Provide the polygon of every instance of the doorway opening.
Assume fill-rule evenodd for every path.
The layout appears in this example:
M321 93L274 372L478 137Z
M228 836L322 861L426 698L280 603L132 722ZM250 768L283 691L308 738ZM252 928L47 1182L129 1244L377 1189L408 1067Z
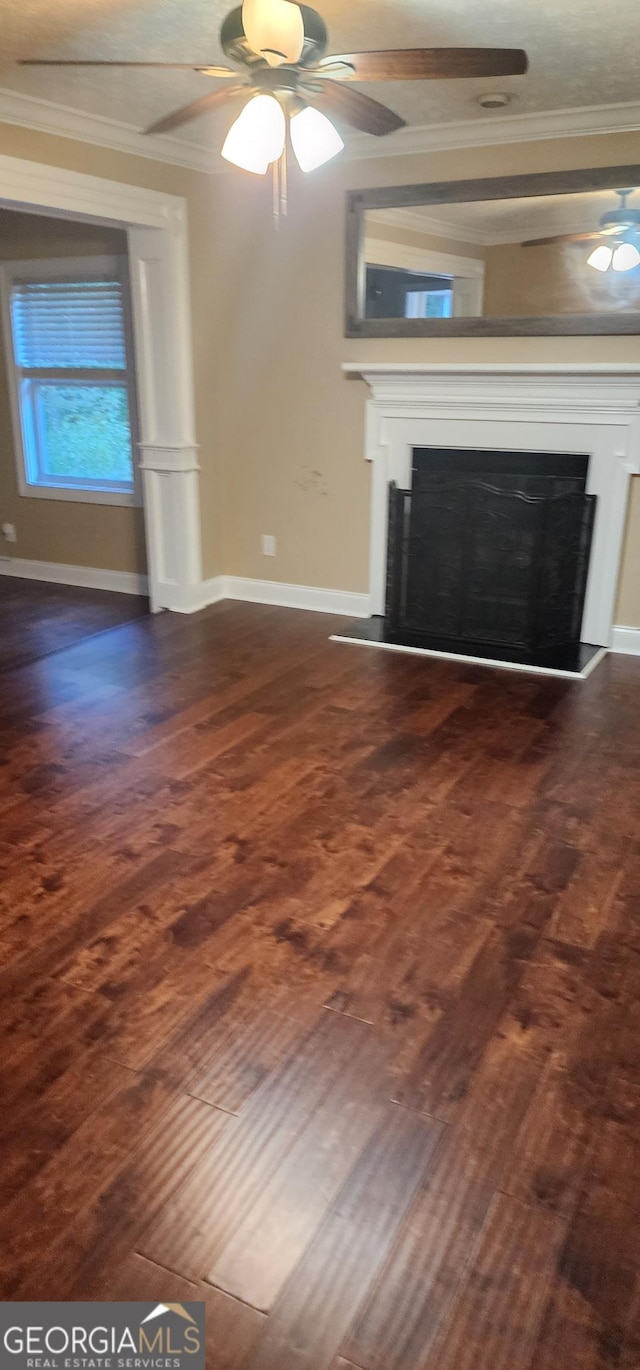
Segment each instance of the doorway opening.
M148 612L147 577L141 482L138 466L138 422L126 231L0 206L0 669L13 667Z
M109 573L106 580L68 571L79 559L58 562L67 570L53 577L61 584L139 594L147 589L150 608L192 612L202 604L198 467L194 419L186 207L180 197L0 155L0 211L44 219L57 228L58 242L75 233L103 243L101 271L86 269L87 252L74 249L77 290L86 294L79 311L89 308L98 332L98 356L73 355L62 386L58 375L51 377L53 354L25 354L22 334L16 347L12 332L10 299L3 343L12 349L14 425L19 431L17 479L23 505L64 505L128 518L135 546L129 548L130 564L110 567L84 559L84 571ZM86 434L97 416L106 434L111 458L83 464L70 448L69 433ZM49 327L40 310L32 307L38 281L26 281L33 291L20 293L19 289L14 302L17 330L39 328L41 344ZM120 355L111 327L120 309L123 326ZM55 282L49 279L51 318L55 317ZM110 265L116 257L125 270L120 275ZM100 318L94 295L101 295ZM5 538L0 549L7 557Z

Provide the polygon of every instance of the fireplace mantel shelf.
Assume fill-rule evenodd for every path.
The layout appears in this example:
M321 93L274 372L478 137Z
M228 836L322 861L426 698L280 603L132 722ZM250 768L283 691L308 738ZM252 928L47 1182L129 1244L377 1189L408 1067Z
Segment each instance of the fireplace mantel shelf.
M525 375L610 376L640 376L640 362L617 363L516 363L507 365L503 363L457 363L385 362L378 361L364 362L342 362L342 370L346 375L363 378L369 375L461 375L479 375L496 376Z
M389 413L398 406L424 412L449 401L457 408L475 409L478 413L490 410L553 411L557 415L564 410L574 419L577 413L606 415L609 422L626 422L637 417L640 410L640 363L543 364L432 364L371 361L343 363L342 369L346 379L360 379L368 383L374 406L389 405Z

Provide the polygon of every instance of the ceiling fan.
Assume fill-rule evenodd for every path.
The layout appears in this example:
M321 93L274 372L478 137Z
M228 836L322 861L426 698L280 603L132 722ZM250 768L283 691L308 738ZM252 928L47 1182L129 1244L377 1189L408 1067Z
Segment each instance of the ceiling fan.
M148 134L164 133L235 99L244 98L244 107L228 133L221 155L242 168L262 175L281 158L286 145L288 116L291 142L297 160L303 171L314 170L339 152L345 144L327 114L363 132L381 137L404 126L405 121L384 105L346 83L506 76L524 74L528 65L526 53L519 49L479 48L443 48L376 51L325 57L328 35L323 19L314 9L291 0L246 0L223 21L220 34L221 49L236 67L153 61L111 62L80 60L36 59L23 60L20 65L39 66L154 68L195 70L205 76L229 80L233 84L214 90L159 120L144 131Z
M640 264L640 251L637 244L640 240L640 209L627 206L627 199L635 192L633 188L615 191L621 201L617 208L604 213L599 220L599 228L588 232L561 234L524 241L522 247L535 247L567 242L585 242L609 237L613 240L611 246L604 242L597 246L588 258L588 264L604 273L611 268L616 271L629 271Z

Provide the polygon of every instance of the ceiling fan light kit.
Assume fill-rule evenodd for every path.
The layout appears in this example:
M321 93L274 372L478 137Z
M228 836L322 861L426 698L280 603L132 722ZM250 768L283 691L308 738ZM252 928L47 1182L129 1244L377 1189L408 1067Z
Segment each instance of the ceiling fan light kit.
M640 252L636 246L630 242L623 242L618 248L614 250L612 260L612 269L618 271L628 271L637 267L640 262Z
M265 175L271 163L278 161L284 150L286 134L286 121L281 105L272 95L258 94L247 103L229 130L222 149L222 157L240 168L256 174Z
M587 260L590 266L601 272L606 272L610 269L619 272L625 272L636 268L640 263L640 251L632 242L622 242L616 249L602 244L593 251Z
M618 208L604 213L600 218L598 228L584 232L564 233L523 241L521 247L532 248L567 243L579 243L607 238L613 239L613 245L600 241L587 258L587 264L598 271L605 272L611 269L620 272L629 271L640 265L640 251L637 244L640 240L640 209L628 206L627 201L634 188L615 191L621 201Z
M254 53L265 59L270 66L276 67L285 63L296 63L300 58L304 44L304 22L300 6L290 0L244 0L242 11L242 24L247 43Z
M248 100L226 136L221 156L242 169L262 176L282 159L283 172L287 146L287 119L293 151L302 172L314 170L341 152L345 144L332 119L379 138L405 126L405 120L375 99L352 87L351 83L434 79L500 77L524 74L529 63L522 49L472 48L424 48L363 52L325 56L329 36L323 18L312 7L289 0L245 0L221 23L220 42L227 59L244 69L245 80L238 83L241 73L231 67L202 63L104 62L88 60L24 59L20 65L51 66L162 67L192 70L227 83L164 117L144 131L149 134L166 133L245 94ZM496 95L495 102L506 103L508 96Z
M613 254L611 249L602 244L594 250L587 259L587 264L599 271L606 272L610 268Z
M344 148L344 143L336 128L326 116L308 105L291 118L290 127L291 144L300 169L304 172L313 171L330 160Z

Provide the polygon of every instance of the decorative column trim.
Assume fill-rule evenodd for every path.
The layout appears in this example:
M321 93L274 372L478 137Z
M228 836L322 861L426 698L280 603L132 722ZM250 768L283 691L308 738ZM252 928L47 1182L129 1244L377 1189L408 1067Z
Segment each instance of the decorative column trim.
M140 453L139 470L173 472L200 471L200 467L197 457L199 448L197 444L163 445L140 442L138 448Z

